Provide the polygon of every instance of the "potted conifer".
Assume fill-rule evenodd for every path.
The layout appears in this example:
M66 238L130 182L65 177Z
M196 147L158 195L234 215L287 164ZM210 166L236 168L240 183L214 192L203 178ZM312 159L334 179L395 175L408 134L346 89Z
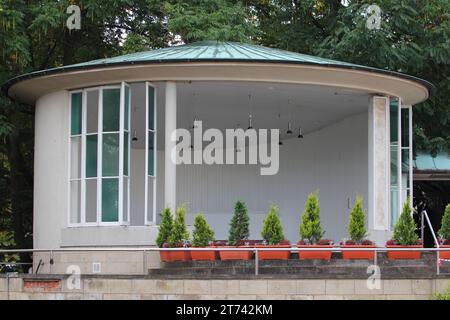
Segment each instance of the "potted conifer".
M177 208L177 213L172 232L169 238L169 243L170 247L175 248L181 248L179 250L168 251L169 255L170 261L186 261L191 260L190 250L181 249L189 246L189 232L187 231L186 220L186 206L182 206Z
M405 202L400 216L395 224L394 228L394 232L393 239L388 241L385 246L388 248L420 248L423 246L419 244L418 237L416 233L416 226L413 218L411 212L410 201L409 196ZM421 251L397 251L387 250L387 255L389 260L404 259L420 259L421 255Z
M442 241L441 243L441 247L446 248L450 248L450 204L448 204L445 209L444 214L442 218L441 227L439 231L439 237L440 235ZM440 258L445 259L450 259L450 251L441 251L440 254Z
M320 209L318 196L318 192L315 192L308 195L304 210L302 214L302 220L299 229L300 237L301 239L298 244L298 248L333 248L332 240L321 239L325 232L322 229L320 222ZM320 250L316 251L312 250L305 250L303 251L299 250L299 259L304 260L310 259L331 260L332 250Z
M290 248L290 244L289 241L285 240L282 225L278 213L278 208L276 205L272 205L266 217L263 222L263 228L261 234L264 240L267 245L258 245L255 247L262 248ZM285 260L289 259L290 254L290 250L276 251L264 251L262 250L258 252L259 260Z
M357 196L355 204L350 213L349 219L348 230L351 240L341 244L341 248L374 248L376 247L373 242L365 238L367 234L367 230L365 225L366 215L363 206L363 201L361 197ZM343 259L347 260L354 259L362 259L373 260L375 255L375 251L365 250L351 251L347 251L343 250L342 253Z
M214 232L209 226L205 218L200 211L196 216L194 222L194 230L193 232L192 247L203 248L210 246L210 243L214 241ZM216 260L218 257L218 251L210 250L204 250L200 251L191 251L191 256L192 260Z
M156 244L157 244L159 248L168 247L169 239L173 229L173 216L169 207L163 210L161 223L158 229L158 235L156 240ZM160 260L165 262L170 261L169 251L160 251Z
M249 236L249 218L246 207L245 203L241 201L237 201L235 204L233 216L230 223L228 246L223 246L224 248L243 247L242 243L245 243ZM249 251L242 251L224 250L219 252L221 260L251 260L253 252Z

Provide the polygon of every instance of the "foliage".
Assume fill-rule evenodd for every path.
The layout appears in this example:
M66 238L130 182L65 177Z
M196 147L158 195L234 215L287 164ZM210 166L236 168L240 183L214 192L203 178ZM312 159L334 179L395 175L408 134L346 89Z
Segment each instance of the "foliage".
M4 264L0 265L0 274L6 272L18 271L17 270L17 265L14 264L19 261L19 255L17 254L0 254L0 261L3 262L9 262L12 264ZM4 231L0 231L0 249L10 249L14 247L15 243L13 234L10 232Z
M397 245L401 245L405 246L409 245L413 245L417 242L418 238L416 231L416 225L412 216L411 211L410 203L410 199L408 196L405 202L400 216L395 224L394 229L393 239Z
M299 226L300 237L302 240L306 239L311 244L315 244L321 239L325 232L322 229L320 222L320 215L319 217L320 209L318 196L318 192L314 192L309 194L305 204L305 207L302 216L300 227Z
M169 238L169 242L171 246L174 246L184 242L187 242L189 239L189 232L187 231L186 220L186 212L187 210L185 206L181 206L177 208L177 212L176 217L172 231L172 233Z
M433 294L433 299L438 300L450 300L450 283L449 285L445 292L443 293L437 293Z
M214 235L214 231L211 229L202 213L200 211L196 216L194 222L193 240L192 245L195 247L205 247L209 245L209 243L215 240Z
M203 40L234 41L245 42L258 33L255 25L249 22L252 18L250 8L244 6L241 1L219 0L196 0L184 1L180 1L175 1L167 2L165 7L169 20L168 26L169 30L178 35L180 35L182 40L187 43Z
M173 216L171 212L170 208L167 208L163 210L162 216L161 223L158 229L158 235L156 241L156 245L157 243L158 247L162 247L163 244L168 242L173 230L174 226Z
M285 239L284 237L282 225L278 213L278 209L276 205L272 205L266 217L263 222L263 228L261 234L263 239L270 245L278 244Z
M357 197L355 204L350 213L348 228L348 230L351 240L355 241L356 243L360 243L364 238L367 234L367 229L365 226L366 214L363 207L363 202L362 197L358 196Z
M444 214L442 218L441 227L439 231L439 235L440 235L442 239L446 239L446 240L450 239L450 204L448 204L445 209Z
M229 236L228 240L230 245L235 245L240 241L248 239L249 235L249 217L247 212L247 208L244 202L240 201L236 201L234 209L234 212L230 223Z

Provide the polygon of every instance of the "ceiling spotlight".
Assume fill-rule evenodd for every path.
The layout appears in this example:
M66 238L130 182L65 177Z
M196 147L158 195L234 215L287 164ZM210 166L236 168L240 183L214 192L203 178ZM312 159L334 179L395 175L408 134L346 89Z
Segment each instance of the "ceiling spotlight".
M252 116L253 115L249 114L249 124L248 129L253 129L252 120Z
M299 133L298 138L302 139L303 137L302 130L301 126L299 129Z
M138 141L137 132L137 130L134 130L133 135L132 141Z
M290 135L291 134L293 133L291 127L291 123L289 120L288 124L288 128L286 133Z

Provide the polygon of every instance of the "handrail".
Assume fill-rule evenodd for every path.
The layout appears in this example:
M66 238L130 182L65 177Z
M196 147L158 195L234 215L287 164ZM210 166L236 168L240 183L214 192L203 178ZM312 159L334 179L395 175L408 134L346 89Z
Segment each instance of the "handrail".
M422 210L421 214L422 224L422 229L421 233L423 238L424 234L424 227L423 218L425 217L429 227L431 233L433 237L434 242L437 249L440 249L440 245L435 233L432 225L426 210ZM438 276L440 273L440 250L437 250L436 253L436 270ZM424 239L422 238L422 242Z

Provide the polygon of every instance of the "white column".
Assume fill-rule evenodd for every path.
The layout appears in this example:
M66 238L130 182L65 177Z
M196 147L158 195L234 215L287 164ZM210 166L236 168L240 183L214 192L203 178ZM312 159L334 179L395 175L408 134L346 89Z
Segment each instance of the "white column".
M177 97L176 82L166 82L165 113L165 178L164 191L165 189L164 198L165 206L171 209L174 214L176 206L176 163L171 160L171 151L176 147L176 142L171 140L172 133L176 130L177 114Z
M371 99L369 110L369 131L368 133L369 139L368 143L369 147L369 178L368 221L370 238L382 244L387 240L389 227L389 200L390 194L389 190L390 184L390 160L389 115L389 98L385 97L376 96Z

